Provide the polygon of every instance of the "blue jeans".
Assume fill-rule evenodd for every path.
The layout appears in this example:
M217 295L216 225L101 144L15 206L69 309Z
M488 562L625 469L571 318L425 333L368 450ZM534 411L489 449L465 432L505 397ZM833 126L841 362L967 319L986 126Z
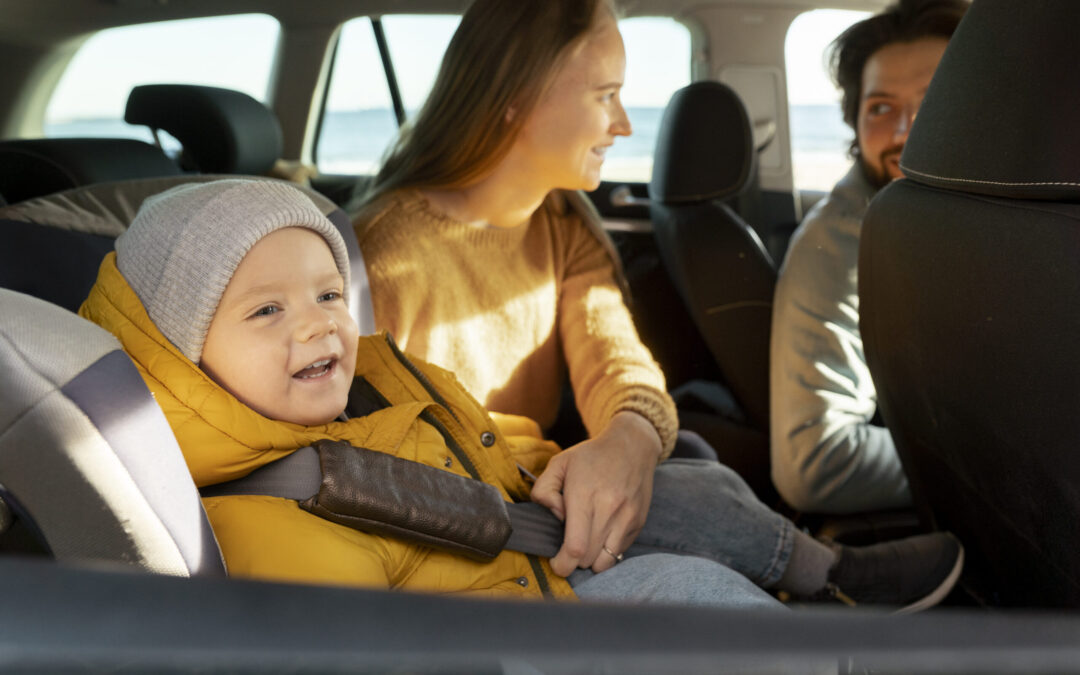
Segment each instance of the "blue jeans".
M743 576L716 562L702 558L664 553L653 553L629 558L600 574L593 573L589 570L576 570L568 579L577 595L582 601L675 604L718 607L733 609L778 608L784 606Z
M794 524L759 501L743 480L731 470L716 462L692 459L671 459L658 466L654 478L652 501L645 525L632 546L625 553L626 561L597 576L589 570L579 570L570 576L570 582L578 594L591 592L585 585L597 584L613 570L626 566L636 557L655 557L649 554L673 554L706 559L738 573L754 583L746 585L762 596L772 598L752 585L768 588L778 581L786 568L794 542ZM647 568L662 577L664 564L672 565L670 574L680 574L668 556L661 556L653 563L635 563L631 572L621 572L604 586L622 587L626 594L623 599L633 599L643 591L631 585L642 583L641 578L630 573ZM686 596L698 593L707 598L717 595L699 585L709 576L703 573L704 566L694 566L693 590L682 589L675 581L668 588L675 602L684 602ZM717 589L741 595L731 602L751 601L741 586L732 585L726 570L715 572ZM680 442L704 442L694 435L680 432ZM617 588L607 588L605 599L617 599Z

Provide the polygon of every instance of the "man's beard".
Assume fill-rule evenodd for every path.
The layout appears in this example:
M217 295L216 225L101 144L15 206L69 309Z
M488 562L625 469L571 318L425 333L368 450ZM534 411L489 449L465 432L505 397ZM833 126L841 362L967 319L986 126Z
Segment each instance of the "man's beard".
M878 157L879 163L877 167L871 165L866 159L864 155L860 153L859 158L864 174L875 190L879 190L891 182L893 178L888 172L886 168L889 159L894 156L898 157L902 151L903 146L892 146L883 151Z

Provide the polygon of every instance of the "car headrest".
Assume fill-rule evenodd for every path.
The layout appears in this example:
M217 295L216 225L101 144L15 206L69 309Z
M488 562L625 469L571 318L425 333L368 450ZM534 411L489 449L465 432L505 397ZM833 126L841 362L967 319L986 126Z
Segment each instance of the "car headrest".
M281 156L283 147L282 131L275 115L265 105L248 95L234 90L198 85L160 84L135 86L129 95L124 121L166 131L178 140L184 148L184 160L193 163L192 168L204 173L243 174L265 174Z
M235 176L201 174L125 181L86 186L0 208L0 225L9 236L9 245L0 248L0 287L10 288L35 295L72 309L77 308L96 279L99 262L112 248L112 241L124 231L145 199L182 183L206 182ZM364 262L350 218L330 200L316 191L289 183L306 194L337 228L342 235L349 253L351 283L349 307L362 335L375 333L375 326L369 284Z
M736 93L728 86L716 81L701 81L690 84L674 93L665 110L661 121L654 157L653 175L649 188L650 198L667 204L700 202L734 197L745 189L752 175L756 159L752 129L746 108Z
M966 192L1009 198L1070 201L1080 199L1080 175L1077 171L1077 156L1080 151L1080 129L1074 115L1080 106L1080 60L1076 55L1077 36L1080 32L1080 15L1074 0L1046 0L1037 3L1008 0L980 0L972 5L952 37L924 99L901 158L901 170L908 177L921 183Z
M219 549L180 450L166 420L135 367L113 336L99 327L48 302L0 288L0 458L0 497L37 534L57 560L73 562L106 561L133 565L151 571L182 576L201 575L224 576L225 570Z
M88 184L153 176L171 176L181 174L180 167L157 147L138 140L105 138L64 138L60 139L32 139L0 141L0 190L8 204Z

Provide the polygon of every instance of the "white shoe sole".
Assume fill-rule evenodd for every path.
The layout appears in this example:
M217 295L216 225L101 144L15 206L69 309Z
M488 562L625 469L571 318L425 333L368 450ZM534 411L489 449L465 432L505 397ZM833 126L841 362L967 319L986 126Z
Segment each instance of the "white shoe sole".
M895 614L907 614L922 611L940 603L954 587L960 576L964 562L964 549L961 543L958 557L953 568L941 584L930 593L922 598L910 604L895 611Z

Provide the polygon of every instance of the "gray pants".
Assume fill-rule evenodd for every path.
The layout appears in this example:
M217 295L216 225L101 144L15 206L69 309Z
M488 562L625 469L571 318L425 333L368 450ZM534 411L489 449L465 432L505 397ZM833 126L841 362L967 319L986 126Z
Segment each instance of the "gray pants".
M646 523L633 545L625 552L626 560L600 575L588 570L576 570L568 579L579 597L592 600L673 602L737 607L778 605L773 598L759 589L777 583L786 568L794 541L794 525L759 501L743 480L729 468L707 460L671 459L659 465L655 474L652 500Z

